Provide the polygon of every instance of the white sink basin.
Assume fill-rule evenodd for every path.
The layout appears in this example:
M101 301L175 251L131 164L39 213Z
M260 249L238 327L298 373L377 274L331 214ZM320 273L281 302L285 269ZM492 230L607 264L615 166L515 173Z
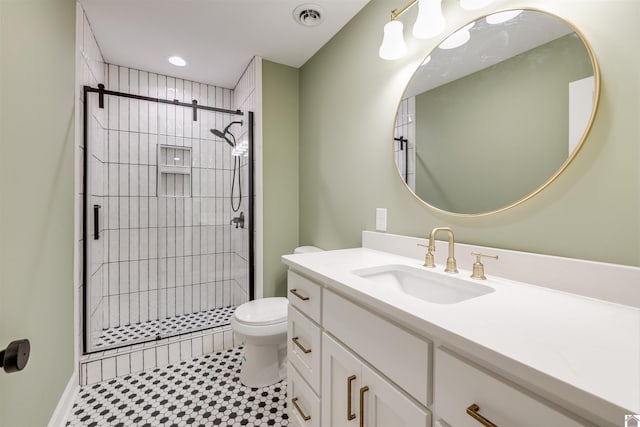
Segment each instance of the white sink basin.
M455 275L446 275L424 269L403 265L386 265L352 271L356 275L412 296L431 303L444 304L453 304L494 292L494 289L486 285L465 280Z

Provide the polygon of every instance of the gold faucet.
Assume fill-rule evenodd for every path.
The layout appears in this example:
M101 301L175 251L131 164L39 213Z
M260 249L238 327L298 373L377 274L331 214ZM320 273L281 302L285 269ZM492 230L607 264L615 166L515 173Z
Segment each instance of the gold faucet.
M447 257L445 272L452 273L458 273L456 262L454 255L454 237L453 230L448 227L435 227L431 232L429 236L429 240L427 258L425 262L425 267L435 267L434 259L433 254L435 251L435 238L438 232L442 231L448 233L448 243L449 247L448 258ZM431 258L431 265L426 265L429 258Z
M498 255L494 256L481 253L477 252L472 252L471 255L476 256L476 260L473 266L472 275L469 277L476 279L482 280L486 280L486 277L484 273L484 266L481 261L481 257L494 258L492 259L498 260Z

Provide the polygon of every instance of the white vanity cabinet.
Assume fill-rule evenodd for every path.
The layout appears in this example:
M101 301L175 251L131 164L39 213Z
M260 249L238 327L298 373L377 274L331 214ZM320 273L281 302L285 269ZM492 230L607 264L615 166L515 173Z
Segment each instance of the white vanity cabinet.
M289 271L290 304L289 329L289 383L288 408L293 425L302 426L343 427L427 427L435 426L476 427L486 426L517 427L592 427L598 424L571 413L516 384L493 373L491 368L457 355L447 341L429 339L425 334L416 334L380 312L359 303L357 298L336 293L330 284L316 283L293 271Z
M320 427L320 399L314 392L299 373L289 363L288 367L287 388L287 404L290 426L295 427Z
M288 295L289 301L287 343L288 375L287 405L290 421L292 426L320 427L320 420L321 336L320 318L321 312L321 299L322 291L321 286L294 272L288 271Z
M407 396L367 366L357 357L325 332L323 338L322 370L323 374L322 383L323 397L321 403L322 425L328 427L364 426L371 427L426 427L431 425L428 411L416 404Z
M288 333L288 409L293 425L337 427L342 426L375 427L431 427L431 418L426 406L430 398L430 372L431 343L409 333L299 274L289 270L288 276L289 306ZM320 414L316 414L318 401L320 406ZM340 344L340 339L347 345Z
M497 378L483 369L473 366L445 349L438 348L435 352L434 374L435 380L434 407L438 417L450 425L458 427L473 427L497 425L514 427L543 426L572 427L586 426L540 401L524 391Z

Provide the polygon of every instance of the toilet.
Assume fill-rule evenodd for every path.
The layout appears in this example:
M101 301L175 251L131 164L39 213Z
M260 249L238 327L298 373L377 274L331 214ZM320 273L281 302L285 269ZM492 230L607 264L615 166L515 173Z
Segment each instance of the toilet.
M238 339L244 342L245 350L244 361L241 368L240 380L243 385L253 388L264 387L278 382L286 378L287 329L288 299L283 297L270 297L247 302L237 307L230 321L234 333ZM294 254L323 251L314 246L304 246L295 249Z

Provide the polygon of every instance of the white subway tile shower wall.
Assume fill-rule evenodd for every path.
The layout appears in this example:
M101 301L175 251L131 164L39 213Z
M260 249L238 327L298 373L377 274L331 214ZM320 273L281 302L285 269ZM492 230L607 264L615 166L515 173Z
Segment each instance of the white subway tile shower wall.
M231 244L223 244L231 239L230 208L224 192L215 192L215 177L230 183L231 169L214 168L224 164L218 159L230 157L229 147L215 140L209 129L223 128L234 116L198 110L198 121L192 121L192 108L107 96L105 104L108 121L108 191L105 203L109 216L109 223L104 236L107 247L109 266L108 282L109 296L104 308L110 313L108 327L163 318L231 305L230 284ZM202 105L231 109L233 101L233 91L109 64L106 76L110 90L189 102L194 98ZM193 197L157 197L157 145L185 147L192 149ZM162 174L167 189L175 190L175 176ZM222 244L215 246L216 237Z
M410 97L402 100L399 107L394 132L394 137L397 138L403 137L407 142L402 150L400 141L394 141L394 152L396 163L402 177L407 179L407 185L415 192L415 173L416 151L415 107L415 97Z
M92 307L92 326L100 323L103 329L160 319L241 303L248 299L248 285L240 292L248 276L248 264L238 262L238 258L248 261L242 232L235 232L230 224L232 214L229 200L232 174L230 147L216 140L208 129L221 129L237 117L231 115L198 110L198 121L193 121L191 108L109 96L105 96L105 110L97 109L97 94L92 94L92 107L106 118L105 126L97 126L96 134L90 136L94 151L105 154L90 165L95 167L89 175L103 191L91 194L105 219L100 249L93 248L92 255L102 267L100 283L106 293L97 293L102 303ZM108 64L105 78L109 90L189 102L195 98L200 105L231 109L235 106L231 90ZM187 175L161 174L161 184L168 194L183 194L175 187L189 188L192 197L157 197L158 146L176 146L190 149L191 182L185 183ZM245 189L248 176L245 172L243 182ZM247 211L246 200L241 210ZM246 130L238 139L245 137Z
M248 213L249 197L256 197L249 194L249 157L240 156L240 169L242 196L238 212L245 212L245 228L232 229L231 237L232 257L231 263L232 273L232 304L236 306L249 300L249 228ZM239 142L248 141L249 134L248 119L247 111L255 111L256 61L259 60L254 57L239 80L234 90L235 94L235 101L234 108L246 112L242 118L243 124L241 131L236 133L236 137Z
M200 111L197 123L192 121L192 110L176 106L105 96L105 109L98 109L96 94L91 94L88 102L89 116L90 165L92 172L88 185L91 192L87 221L93 221L92 204L100 205L100 239L95 241L91 230L88 235L90 242L88 310L90 334L88 342L97 342L107 329L117 325L132 324L173 315L178 316L220 306L239 305L249 299L248 222L243 229L231 228L230 193L232 166L228 145L213 140L209 128L223 128L232 120L240 118L244 121L243 129L231 128L238 140L248 137L246 110L254 110L255 60L247 67L236 88L239 95L234 101L234 91L132 69L105 64L86 16L81 12L79 47L80 84L95 87L104 82L108 89L188 102L196 98L200 104L246 111L243 117L235 117ZM193 177L193 199L157 198L157 144L190 148ZM248 158L243 158L241 170L243 195L240 209L248 220ZM205 353L220 350L229 339L216 341L204 337L202 345L194 348ZM126 361L120 360L115 365L116 376L138 365L138 358ZM84 361L101 352L83 357L81 362L85 380L87 367ZM79 161L82 166L84 146L79 140ZM80 188L79 200L81 209L84 202L84 188ZM167 345L166 358L175 357ZM137 345L118 349L127 352ZM82 280L78 280L82 296ZM80 262L79 277L83 274ZM84 225L80 223L80 237ZM108 364L107 372L113 371Z
M91 232L88 237L91 256L88 260L87 286L90 288L87 311L88 315L95 319L90 325L89 334L93 337L99 336L106 324L103 314L108 285L107 281L108 273L105 259L108 248L103 240L94 240ZM91 167L96 172L87 183L91 194L93 204L103 205L106 198L108 185L108 170L107 159L108 153L106 149L104 129L106 125L106 116L104 111L97 108L92 108L89 102L87 130L89 136L94 142L88 157ZM98 83L105 82L105 66L103 58L86 16L82 10L81 16L82 20L76 31L81 32L78 37L80 84L96 87ZM79 262L78 279L76 283L80 283L80 296L85 291L82 287L83 265ZM82 234L84 223L80 215L79 248L83 247ZM79 142L79 160L81 163L84 156L84 145L81 138ZM81 209L84 202L84 188L81 184L79 198ZM93 212L88 211L89 230L93 230ZM104 233L107 224L102 220L99 225L100 234ZM79 106L83 108L83 93L80 89ZM106 215L106 211L102 209L102 218ZM81 121L80 126L85 126Z

